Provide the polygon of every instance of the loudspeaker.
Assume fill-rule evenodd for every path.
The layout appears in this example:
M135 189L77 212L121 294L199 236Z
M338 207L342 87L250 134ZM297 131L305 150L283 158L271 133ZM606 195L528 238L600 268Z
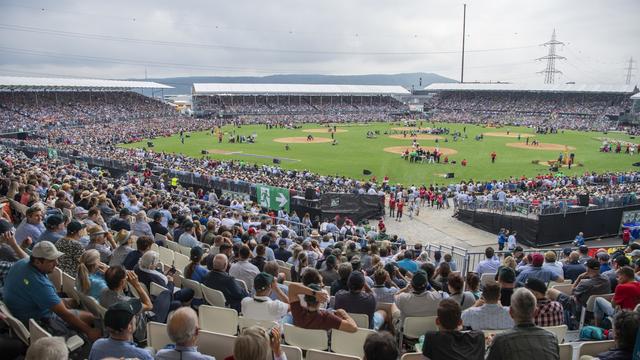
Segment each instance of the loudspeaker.
M305 199L308 200L313 200L315 197L315 190L312 188L307 188L305 191Z
M276 158L273 158L273 163L275 164L279 164L281 163L280 159Z
M446 178L454 178L454 173L447 173L446 176Z
M367 169L363 169L363 175L371 175L372 173L371 171Z
M589 195L587 194L579 194L578 196L578 200L579 206L582 206L587 207L589 203Z
M558 166L552 166L550 169L550 171L555 172L559 171L558 170Z
M201 154L206 155L208 153L207 150L201 150Z

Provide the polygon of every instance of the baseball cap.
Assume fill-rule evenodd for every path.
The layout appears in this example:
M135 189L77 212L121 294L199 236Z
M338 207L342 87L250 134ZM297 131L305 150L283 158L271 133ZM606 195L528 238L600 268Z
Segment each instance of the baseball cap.
M42 258L48 260L54 260L65 254L58 251L54 244L48 241L40 241L33 247L32 251L31 256L35 258Z
M534 253L531 257L532 257L532 265L535 267L539 267L543 265L544 261L544 257L543 255L538 253Z
M417 288L424 288L428 281L427 273L422 270L418 270L414 275L411 281L411 284L414 289Z
M263 291L270 287L273 282L273 277L271 274L264 272L260 272L254 279L254 287L256 291Z
M59 214L53 214L49 216L48 216L45 221L45 226L48 227L54 227L58 226L64 222L64 218Z
M94 226L90 226L87 230L87 232L90 237L99 235L104 234L106 233L101 226L97 225L92 225Z
M501 267L498 272L498 278L502 281L506 283L514 283L516 279L516 274L514 270L512 268L504 266L501 266Z
M362 289L365 283L365 279L363 273L359 271L353 271L349 276L347 282L348 289L351 291L356 291Z
M562 251L564 256L569 256L571 252L572 251L570 247L564 247Z
M539 279L529 277L526 282L525 285L526 288L540 293L545 294L547 290L547 287L543 281Z
M13 229L13 225L11 223L4 219L0 219L0 234L4 234L4 233L9 231Z
M140 300L136 298L133 298L126 301L120 301L110 306L105 314L104 321L105 326L113 330L119 331L125 329L129 324L134 316L141 311L142 307Z
M586 267L590 269L600 269L600 264L598 260L594 258L590 258L586 263Z
M588 251L588 247L585 245L581 245L579 248L579 252L582 253L587 253Z
M279 242L279 246L286 246L287 242L285 239L280 239Z
M200 246L196 246L192 248L191 249L190 254L190 258L192 261L196 261L200 259L204 253L204 251Z
M124 208L120 210L119 215L122 216L126 216L131 215L131 212L128 208Z
M70 234L74 234L86 227L86 225L76 220L72 220L67 226L67 233Z

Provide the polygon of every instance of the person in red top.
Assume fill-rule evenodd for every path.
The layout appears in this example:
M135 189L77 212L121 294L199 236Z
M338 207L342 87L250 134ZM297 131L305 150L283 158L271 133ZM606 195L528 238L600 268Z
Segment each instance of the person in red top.
M491 162L494 163L495 163L495 160L497 155L495 151L494 151L490 154L491 158Z
M397 215L396 220L400 222L403 214L404 201L401 197L396 204L397 210Z
M394 197L392 194L389 199L389 215L393 218L395 215L396 202Z
M467 166L467 160L465 159L463 159L461 163L462 166L465 167Z
M604 318L612 316L618 311L623 310L633 310L640 302L640 282L635 281L635 275L633 269L628 266L620 267L616 272L616 276L618 283L615 289L614 296L610 302L603 298L597 298L595 302L594 311L594 316L597 327L600 324Z
M322 291L321 285L315 284L311 284L307 287L300 283L293 283L289 284L288 293L289 303L294 325L301 328L308 329L320 329L325 330L336 329L347 332L354 333L357 331L357 324L344 310L340 309L333 312L319 309L319 304L328 301L328 294ZM299 295L304 295L304 299L307 305L307 309L301 305Z

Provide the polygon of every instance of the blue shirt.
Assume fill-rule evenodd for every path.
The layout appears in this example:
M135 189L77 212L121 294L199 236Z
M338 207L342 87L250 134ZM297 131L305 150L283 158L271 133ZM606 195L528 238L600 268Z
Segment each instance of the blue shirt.
M28 223L25 218L19 225L16 229L15 234L15 238L18 245L21 245L24 240L28 237L31 237L32 241L39 239L42 233L46 230L44 225L41 223L36 224L36 225Z
M30 318L38 320L51 317L53 315L51 308L61 302L53 285L46 275L42 273L36 268L29 263L29 258L18 260L11 268L5 280L4 289L4 300L9 309L12 314L27 325Z
M197 265L191 275L191 280L197 281L197 282L201 283L206 275L208 274L208 270L202 266L201 265Z
M102 274L98 273L94 273L89 275L90 286L88 295L96 299L96 300L100 298L100 295L103 289L107 288L106 282Z
M541 267L528 266L524 268L518 276L516 280L522 283L526 283L526 280L530 277L535 278L547 283L551 280L557 280L560 276L547 268Z
M153 356L147 350L136 347L134 343L129 341L116 340L109 338L102 338L93 343L89 356L89 360L100 360L108 357L123 358L136 358L142 360L153 360Z
M156 360L215 360L215 357L210 356L202 354L197 351L197 347L187 347L176 345L174 349L167 348L160 350L156 353Z
M418 269L418 266L416 262L412 260L406 258L402 260L397 262L397 265L402 268L412 273L416 273Z

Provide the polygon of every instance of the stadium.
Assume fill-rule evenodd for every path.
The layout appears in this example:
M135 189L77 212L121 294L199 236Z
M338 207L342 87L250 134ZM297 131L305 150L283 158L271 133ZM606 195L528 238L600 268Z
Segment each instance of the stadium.
M293 81L273 82L259 77L206 78L161 78L114 80L77 76L0 76L0 345L7 359L230 359L325 360L522 359L534 352L541 360L634 359L640 352L640 170L640 90L631 82L633 64L630 60L626 84L529 82L434 81L409 86L399 80L358 81L337 75L334 82ZM92 34L36 30L45 35L150 45L139 39ZM270 51L283 57L290 52L322 57L352 55L350 51L321 52L275 48ZM207 49L212 44L148 40L151 45ZM551 60L561 60L552 50L544 76L558 75ZM198 66L156 61L154 65L195 70ZM365 50L353 56L398 56ZM219 48L256 52L240 43ZM102 58L116 65L132 65L122 59ZM555 29L550 44L558 45Z

